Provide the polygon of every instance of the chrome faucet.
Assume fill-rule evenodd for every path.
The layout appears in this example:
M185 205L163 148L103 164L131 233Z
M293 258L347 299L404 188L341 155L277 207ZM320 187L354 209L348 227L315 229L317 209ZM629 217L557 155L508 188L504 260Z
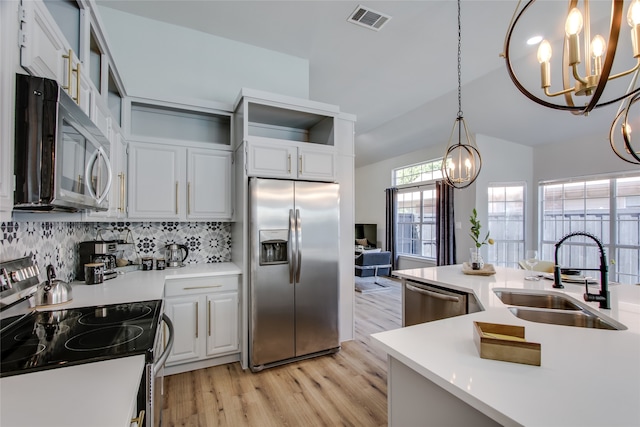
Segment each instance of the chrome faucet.
M585 232L574 232L568 234L559 240L555 245L556 249L555 254L554 281L553 288L564 288L561 279L561 269L558 260L559 249L563 242L573 236L585 236L595 241L598 246L600 253L600 265L599 269L577 268L578 269L588 271L600 271L600 290L599 294L588 293L587 280L585 280L585 287L584 300L588 302L599 302L599 308L610 309L610 296L608 288L608 267L604 247L600 240L592 234Z

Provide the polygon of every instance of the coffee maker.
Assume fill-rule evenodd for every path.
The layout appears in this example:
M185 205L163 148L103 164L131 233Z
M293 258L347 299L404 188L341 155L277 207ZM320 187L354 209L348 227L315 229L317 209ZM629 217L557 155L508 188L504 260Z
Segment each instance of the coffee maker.
M76 271L76 280L85 280L84 267L85 264L94 263L104 263L104 279L111 279L117 277L116 266L117 241L87 241L79 243L79 262Z

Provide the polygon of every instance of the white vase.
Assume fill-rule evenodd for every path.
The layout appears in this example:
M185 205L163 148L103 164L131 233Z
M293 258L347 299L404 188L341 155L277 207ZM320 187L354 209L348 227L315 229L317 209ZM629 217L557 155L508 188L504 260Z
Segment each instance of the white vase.
M475 247L471 247L473 248L470 248L470 258L469 265L470 263L472 269L475 270L479 270L483 268L484 266L484 261L480 253L480 248Z

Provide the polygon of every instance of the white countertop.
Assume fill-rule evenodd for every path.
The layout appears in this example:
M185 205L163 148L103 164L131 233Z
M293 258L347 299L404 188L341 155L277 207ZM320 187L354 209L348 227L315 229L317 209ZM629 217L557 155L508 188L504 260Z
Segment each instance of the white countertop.
M628 326L627 330L615 331L553 325L524 321L514 316L492 291L496 288L534 289L565 293L583 302L584 286L565 284L565 289L553 289L551 280L532 282L523 280L528 271L498 268L495 276L464 275L459 265L453 266L396 271L394 275L409 279L444 285L450 288L474 292L485 311L371 335L374 343L390 355L455 396L504 425L547 426L640 426L640 287L632 285L610 285L612 310L600 310L597 303L587 303L590 307ZM527 341L541 343L542 366L535 366L481 359L473 341L473 321L480 321L525 326ZM597 287L590 287L590 292L597 293Z
M136 397L145 362L144 355L140 355L13 376L0 379L0 427L35 426L68 427L75 426L103 426L108 427L129 426ZM222 275L232 275L241 274L241 270L233 263L192 264L182 268L147 271L134 271L97 285L87 285L82 282L73 282L73 299L67 303L56 306L40 307L38 311L163 299L165 280Z
M8 377L0 379L0 423L2 427L32 426L64 427L117 427L129 427L145 362L144 355L134 356L43 371L36 373Z

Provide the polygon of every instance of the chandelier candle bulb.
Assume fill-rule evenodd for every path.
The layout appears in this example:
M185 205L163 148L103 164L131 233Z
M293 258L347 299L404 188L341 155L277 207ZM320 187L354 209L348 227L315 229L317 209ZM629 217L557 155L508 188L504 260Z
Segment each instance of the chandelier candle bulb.
M572 66L579 64L581 62L580 57L579 34L583 26L583 22L582 15L577 8L573 8L567 18L565 26L565 31L568 38L569 60L569 65Z
M598 76L601 74L602 68L602 59L603 55L606 50L606 43L604 39L601 35L596 35L593 39L591 45L591 49L592 55L594 59L594 74Z
M550 78L550 59L552 55L552 50L549 43L545 38L539 45L537 53L537 58L540 64L541 68L541 88L544 89L551 87Z
M634 0L630 6L628 10L627 17L627 21L631 29L631 38L633 49L634 58L640 58L640 49L638 45L638 41L640 38L640 0Z

